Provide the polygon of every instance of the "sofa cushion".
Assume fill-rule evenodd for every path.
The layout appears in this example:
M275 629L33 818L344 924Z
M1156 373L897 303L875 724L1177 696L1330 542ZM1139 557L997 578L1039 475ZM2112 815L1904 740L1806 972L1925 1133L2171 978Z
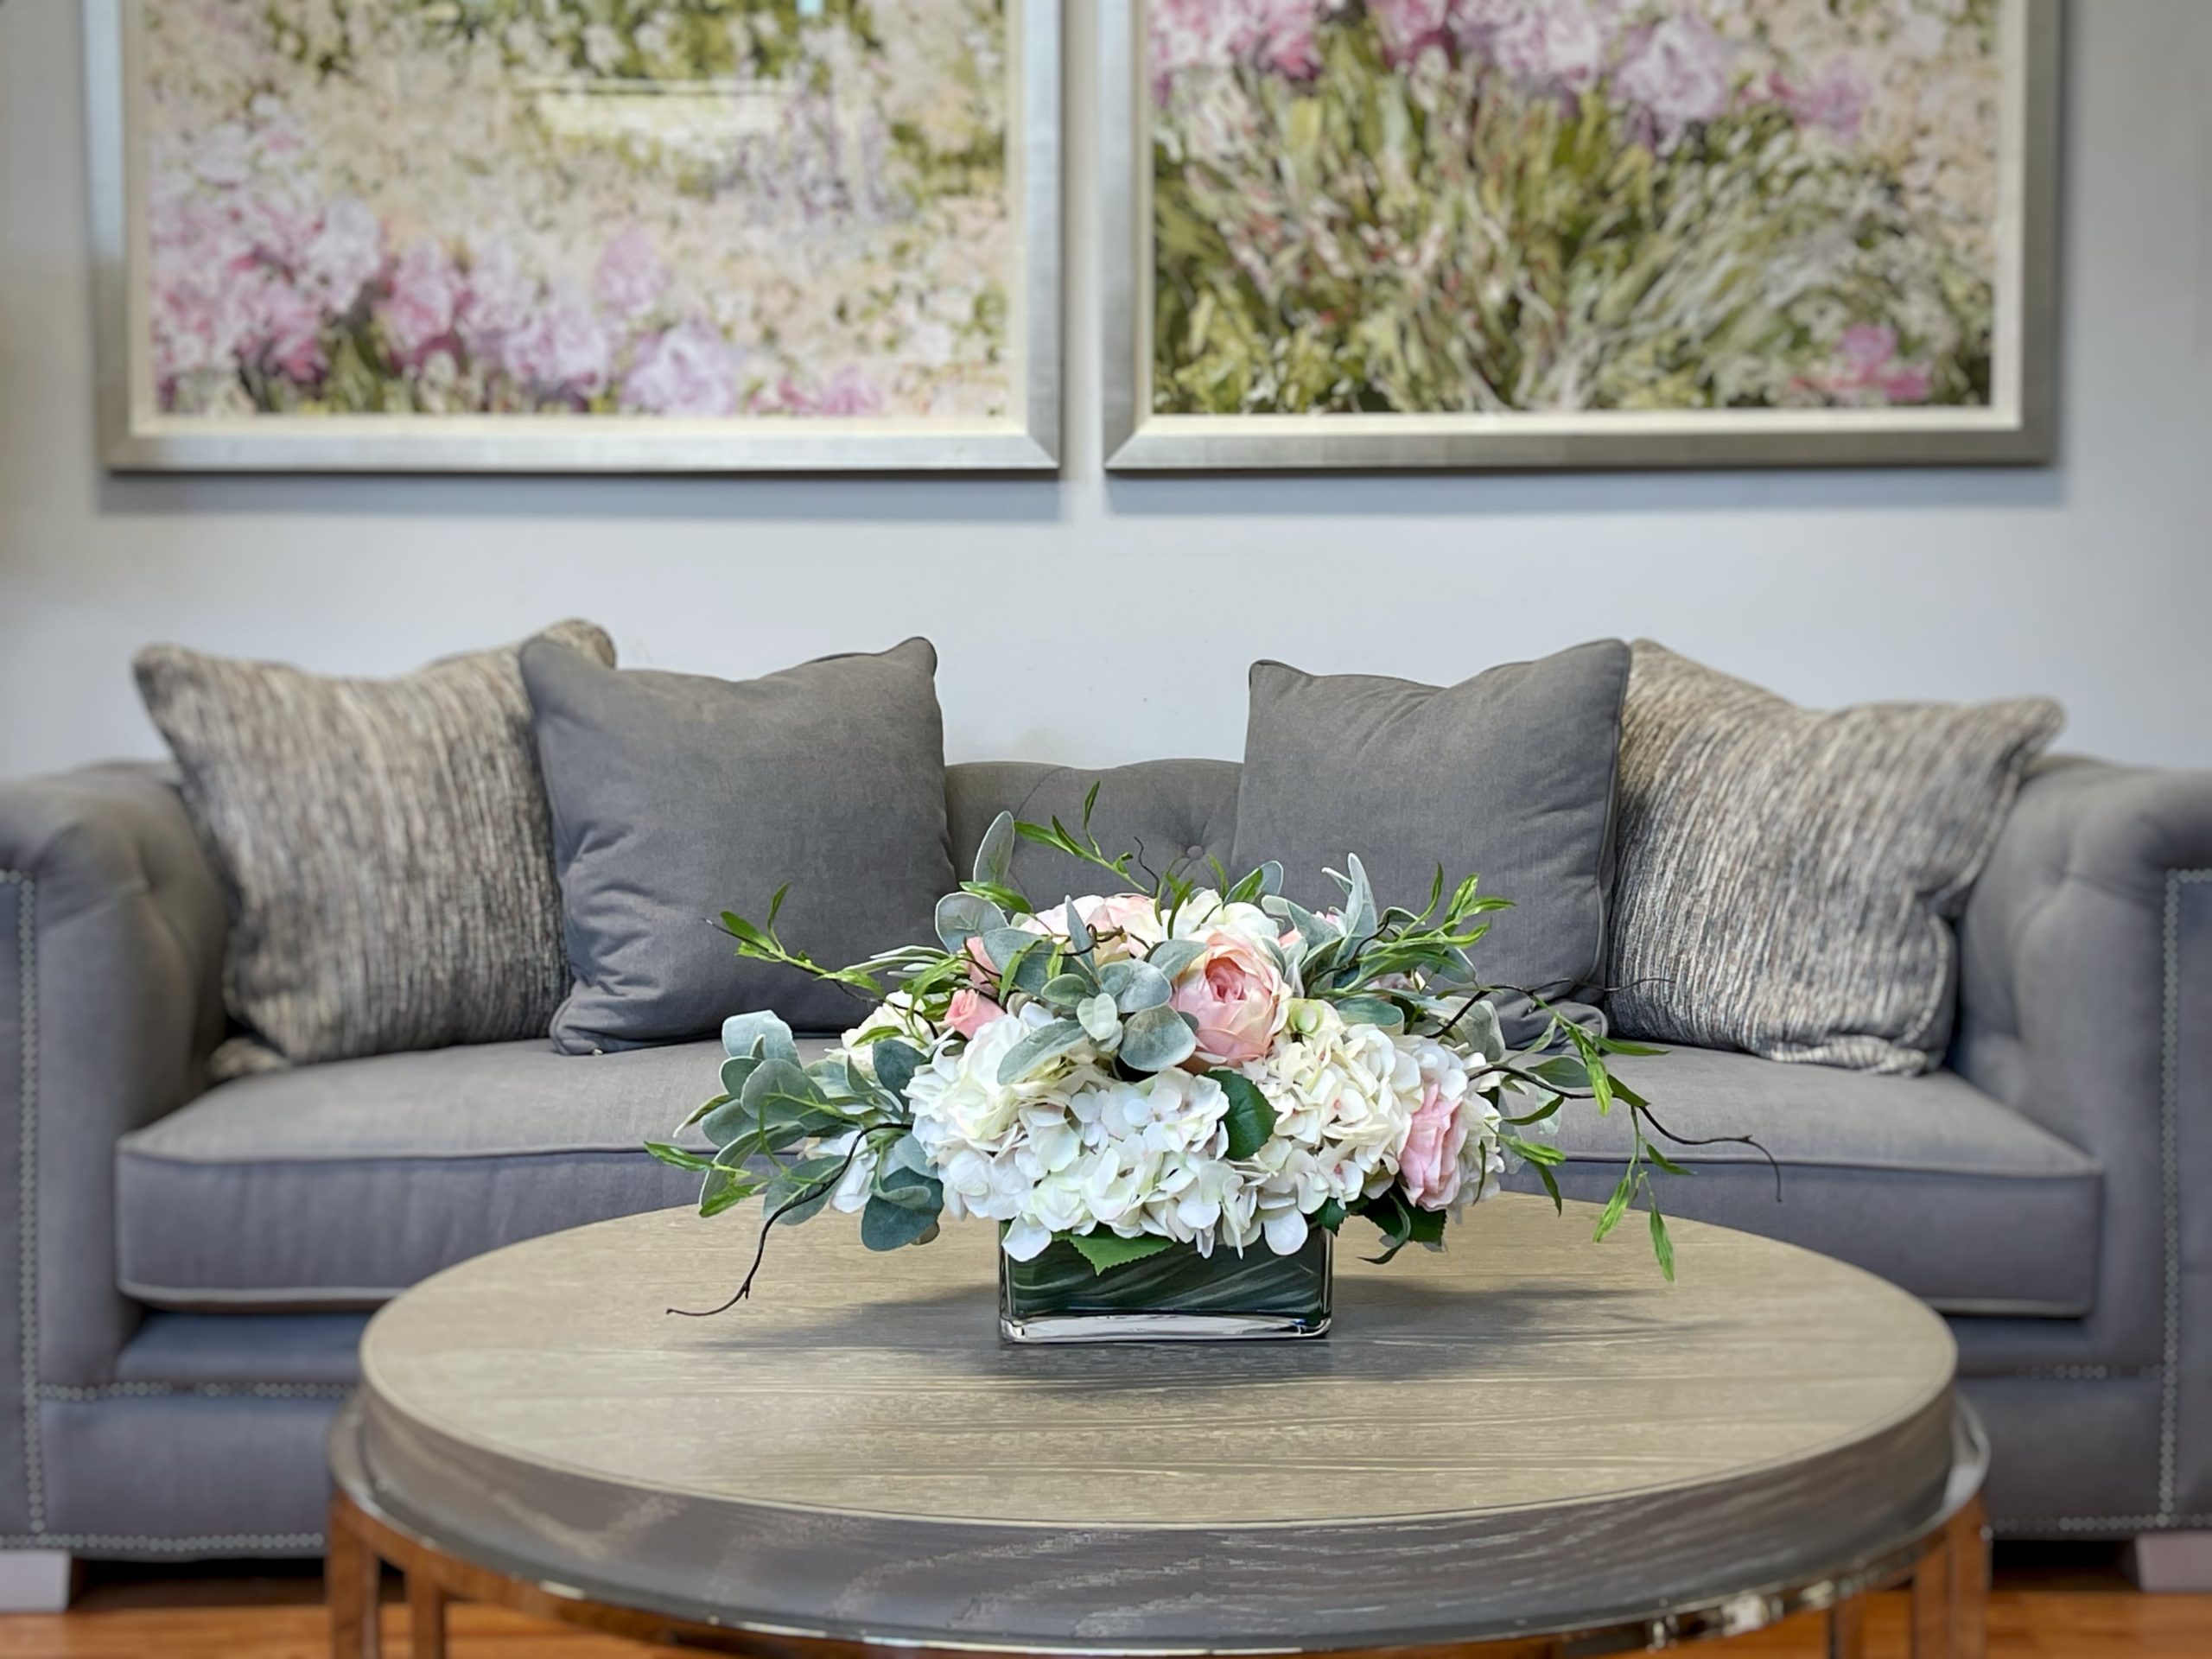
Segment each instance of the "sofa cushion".
M1662 1148L1694 1173L1688 1179L1654 1173L1653 1185L1666 1211L1783 1239L1864 1267L1950 1313L2072 1319L2091 1311L2097 1276L2102 1177L2094 1159L1946 1071L1907 1078L1773 1062L1746 1054L1681 1048L1657 1058L1618 1060L1615 1070L1644 1096L1669 1129L1688 1139L1749 1134L1761 1141L1783 1167L1780 1204L1772 1172L1755 1151L1739 1145ZM1566 1197L1602 1201L1617 1183L1630 1141L1625 1122L1575 1103L1561 1115L1558 1140L1570 1161L1557 1173ZM1607 1247L1644 1249L1638 1216ZM1536 1191L1532 1172L1521 1171L1510 1184ZM1685 1255L1680 1271L1695 1274L1694 1255Z
M549 823L515 645L451 658L397 679L330 678L279 664L228 660L169 645L146 648L133 664L145 707L178 759L188 812L225 887L231 916L224 975L229 1011L252 1035L225 1044L213 1062L218 1075L463 1043L543 1036L569 985ZM598 664L615 659L608 636L592 624L573 620L547 630L537 640Z
M521 653L551 812L573 991L551 1020L555 1047L574 1055L709 1036L734 1012L772 1007L798 1030L838 1031L852 1022L855 1004L847 990L785 966L741 957L712 920L727 910L763 924L779 888L789 887L777 925L787 944L826 967L842 968L882 950L931 940L937 900L956 884L949 852L941 711L934 691L935 648L918 637L880 653L832 656L746 682L649 671L616 671L552 644L534 643Z
M2025 698L1969 706L1891 702L1818 713L1644 641L1637 642L1620 741L1621 810L1606 1010L1617 1030L1630 1035L1872 1071L1915 1073L1941 1064L1952 1029L1958 969L1953 929L2018 792L2023 769L2060 728L2062 712L2050 699Z
M1612 868L1616 769L1630 651L1621 641L1604 639L1529 663L1500 664L1447 689L1374 675L1313 676L1272 661L1254 664L1231 871L1237 875L1268 859L1283 864L1285 894L1315 908L1342 902L1326 869L1346 870L1348 854L1362 859L1379 905L1422 909L1440 866L1446 887L1471 874L1514 907L1485 918L1491 928L1475 954L1475 970L1490 982L1567 1001L1593 996L1602 972ZM1517 1001L1501 1001L1510 1041L1533 1040L1541 1027Z
M124 1293L161 1307L330 1309L376 1306L426 1275L481 1252L530 1236L610 1217L695 1201L698 1179L658 1163L639 1149L716 1091L722 1049L715 1041L579 1058L557 1055L541 1040L374 1058L252 1077L227 1084L118 1142L118 1276Z

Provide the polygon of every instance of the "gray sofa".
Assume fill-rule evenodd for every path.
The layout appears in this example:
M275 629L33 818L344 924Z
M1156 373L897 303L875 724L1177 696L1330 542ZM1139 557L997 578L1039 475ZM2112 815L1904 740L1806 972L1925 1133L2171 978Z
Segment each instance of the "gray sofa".
M715 1043L575 1059L534 1042L391 1056L203 1085L203 1061L222 1035L223 894L163 772L118 766L0 786L0 1140L19 1162L0 1199L18 1271L0 1277L0 1541L15 1550L138 1558L315 1554L321 1545L323 1427L354 1376L354 1344L368 1308L447 1263L531 1234L691 1198L689 1179L637 1151L713 1085ZM2031 776L1964 917L1962 1012L1949 1071L1908 1080L1682 1050L1632 1070L1677 1133L1757 1132L1785 1166L1784 1203L1751 1154L1720 1147L1688 1157L1699 1175L1670 1186L1671 1210L1786 1237L1862 1264L1923 1296L1952 1318L1967 1381L1998 1448L1991 1497L1998 1527L2015 1536L2123 1535L2212 1525L2212 778L2057 760ZM1225 762L1173 761L1125 769L1106 785L1118 830L1201 855L1229 852L1238 770ZM951 769L951 821L960 864L997 809L1081 791L1060 769L997 763ZM1570 1133L1567 1188L1587 1198L1610 1187L1618 1145L1588 1130Z

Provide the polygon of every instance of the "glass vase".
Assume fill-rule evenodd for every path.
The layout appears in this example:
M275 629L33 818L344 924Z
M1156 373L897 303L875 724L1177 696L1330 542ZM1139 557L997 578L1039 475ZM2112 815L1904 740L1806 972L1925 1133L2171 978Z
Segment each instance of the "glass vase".
M1298 1251L1281 1256L1256 1243L1241 1255L1224 1246L1202 1257L1193 1246L1180 1245L1097 1274L1072 1244L1058 1239L1027 1263L999 1254L1001 1325L1006 1340L1023 1344L1312 1338L1325 1335L1331 1322L1333 1236L1316 1227Z

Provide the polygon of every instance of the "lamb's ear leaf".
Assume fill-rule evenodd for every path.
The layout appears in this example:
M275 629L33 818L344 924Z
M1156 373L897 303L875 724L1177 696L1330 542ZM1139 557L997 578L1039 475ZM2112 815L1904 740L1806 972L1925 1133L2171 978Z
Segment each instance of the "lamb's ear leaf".
M1020 1082L1045 1064L1087 1039L1084 1026L1073 1020L1059 1019L1032 1031L1012 1047L1001 1059L996 1080L1003 1087Z
M1110 1269L1154 1255L1170 1248L1172 1241L1158 1236L1147 1235L1126 1239L1108 1231L1069 1236L1068 1241L1091 1266L1095 1275L1103 1275Z
M1100 971L1100 988L1113 998L1117 1009L1125 1014L1168 1002L1171 988L1167 976L1151 963L1133 958L1108 963Z
M1151 948L1144 960L1171 982L1183 972L1203 954L1204 946L1196 941L1183 939L1170 939Z
M1196 1050L1196 1037L1189 1024L1172 1007L1163 1005L1142 1008L1127 1019L1117 1058L1134 1071L1158 1073L1179 1065Z
M1230 1102L1223 1121L1228 1135L1227 1153L1231 1159L1248 1159L1256 1154L1274 1132L1277 1115L1263 1092L1249 1079L1235 1071L1217 1067L1205 1074L1222 1087Z
M971 938L1007 925L1006 915L997 906L980 895L962 891L945 894L936 905L934 924L941 943L948 951L961 951Z
M981 840L972 868L972 880L978 884L987 884L1002 887L1010 886L1011 862L1014 840L1013 813L1002 810L994 820Z

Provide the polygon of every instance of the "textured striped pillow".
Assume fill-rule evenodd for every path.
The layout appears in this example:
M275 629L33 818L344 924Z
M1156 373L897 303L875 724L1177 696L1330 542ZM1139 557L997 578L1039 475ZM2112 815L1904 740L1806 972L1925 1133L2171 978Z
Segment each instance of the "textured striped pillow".
M1635 644L1623 726L1618 857L1607 1011L1618 1033L1878 1072L1916 1073L1940 1063L1951 1029L1957 969L1952 927L2010 810L2025 764L2054 737L2063 719L2056 703L2036 697L1974 706L1875 704L1826 713L1809 711L1643 640Z
M226 1044L213 1065L217 1075L448 1045L543 1036L569 985L547 808L516 646L452 658L394 680L342 679L160 645L141 652L134 665L143 702L181 766L186 804L226 885L232 914L224 978L230 1014L252 1037ZM612 664L613 644L596 626L571 620L541 634Z

